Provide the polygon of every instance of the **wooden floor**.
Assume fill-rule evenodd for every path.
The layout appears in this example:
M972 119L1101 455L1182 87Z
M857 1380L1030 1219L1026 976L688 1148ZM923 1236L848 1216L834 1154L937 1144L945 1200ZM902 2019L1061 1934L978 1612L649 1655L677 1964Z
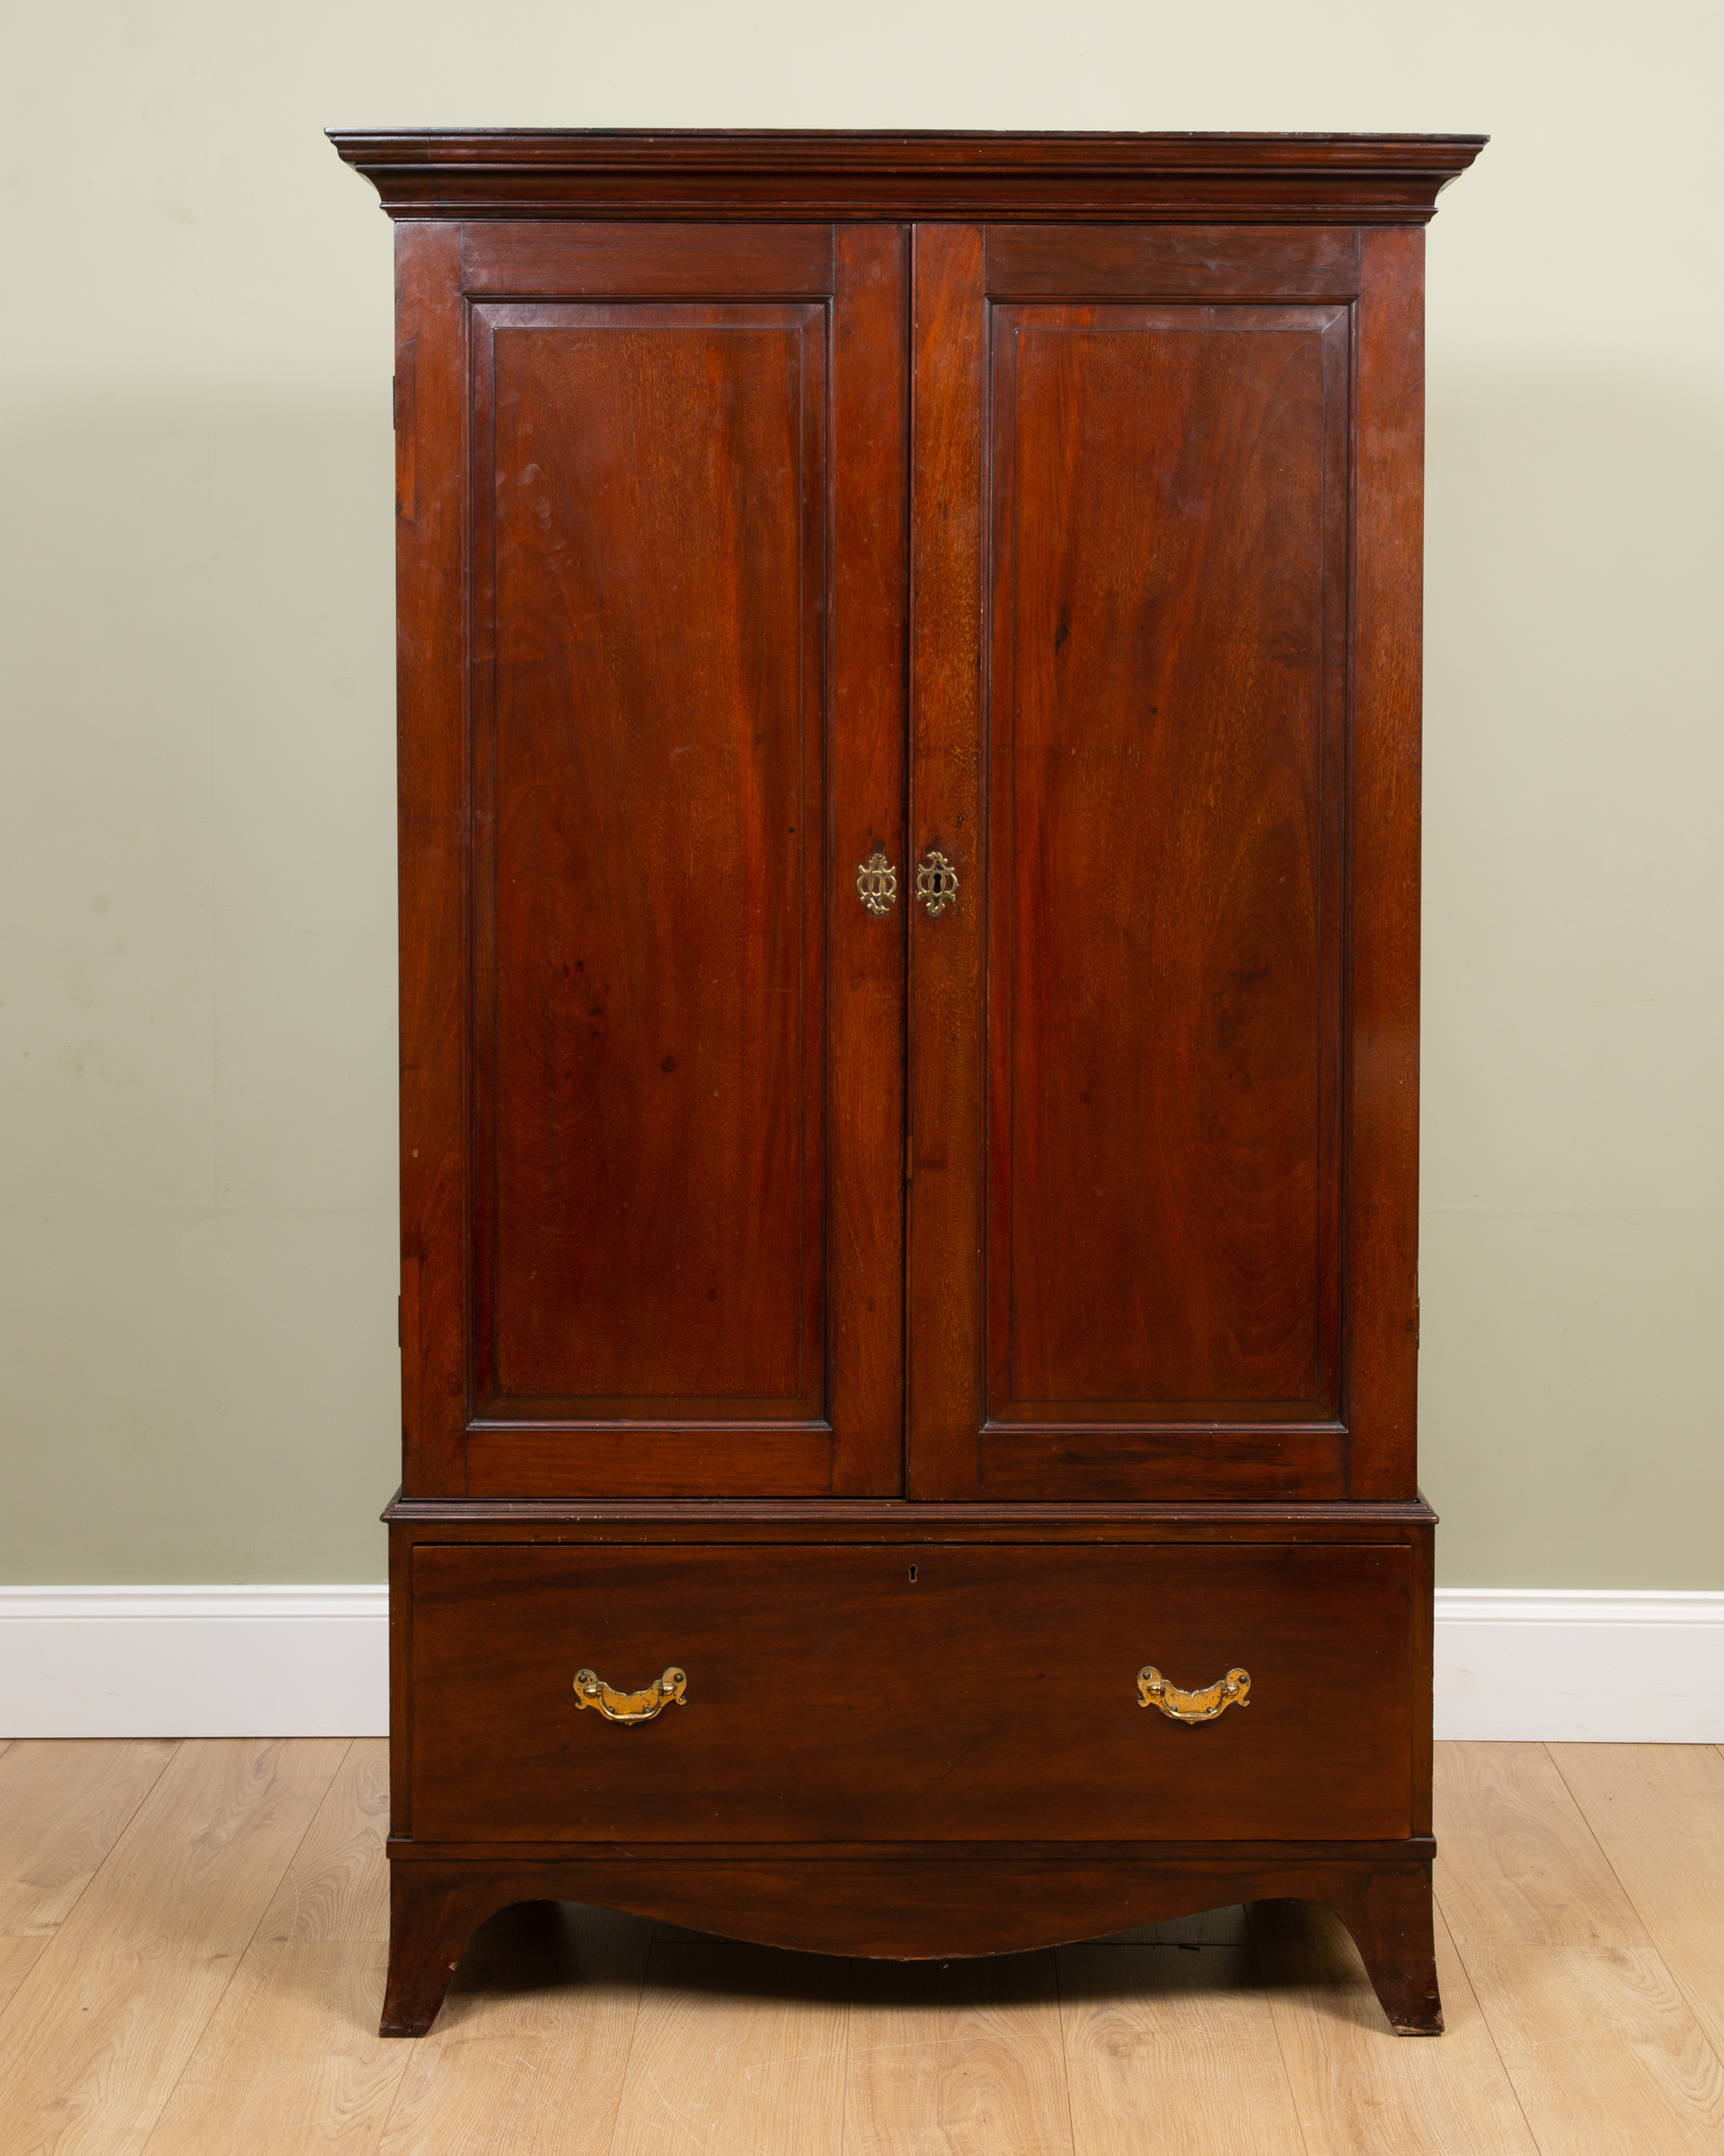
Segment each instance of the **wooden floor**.
M504 1913L475 1938L434 2034L419 2042L376 2039L385 1940L384 1746L378 1742L305 1741L31 1742L0 1747L0 2156L1286 2156L1724 2152L1724 1755L1712 1746L1438 1746L1438 1954L1449 2033L1435 2042L1391 2036L1344 1931L1313 1906L1264 1904L1057 1951L940 1967L851 1963L741 1947L602 1912L535 1905Z

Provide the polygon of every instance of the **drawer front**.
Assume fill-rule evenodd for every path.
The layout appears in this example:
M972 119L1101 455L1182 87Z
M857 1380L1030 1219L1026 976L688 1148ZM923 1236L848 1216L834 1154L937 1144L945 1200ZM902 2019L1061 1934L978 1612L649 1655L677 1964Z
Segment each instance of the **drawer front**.
M722 1547L596 1547L420 1545L412 1554L411 1818L417 1841L782 1842L1372 1839L1407 1835L1411 1807L1410 1554L1405 1545ZM1198 1724L1143 1705L1136 1677L1146 1664L1193 1692L1244 1667L1249 1698ZM619 1723L578 1702L573 1680L585 1668L621 1694L649 1686L671 1665L686 1672L685 1697L644 1722Z

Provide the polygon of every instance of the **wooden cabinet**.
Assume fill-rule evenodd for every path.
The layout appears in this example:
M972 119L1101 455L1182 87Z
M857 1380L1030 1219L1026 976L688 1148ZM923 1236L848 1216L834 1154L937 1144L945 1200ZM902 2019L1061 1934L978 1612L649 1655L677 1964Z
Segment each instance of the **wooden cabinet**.
M335 137L397 220L403 1485L393 1507L394 1911L386 2032L427 2028L467 1930L509 1899L560 1895L824 1950L940 1957L1045 1944L1239 1897L1316 1895L1344 1914L1398 2028L1438 2028L1429 1910L1431 1527L1414 1480L1422 228L1474 137L412 134Z

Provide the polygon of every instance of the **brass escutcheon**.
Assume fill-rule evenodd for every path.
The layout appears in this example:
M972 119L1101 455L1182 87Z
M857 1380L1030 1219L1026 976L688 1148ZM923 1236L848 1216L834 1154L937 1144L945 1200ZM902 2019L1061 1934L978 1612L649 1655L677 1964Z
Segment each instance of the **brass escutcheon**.
M931 918L938 918L956 899L959 880L954 864L940 851L936 849L930 852L918 866L916 873L916 894Z
M1189 1725L1216 1719L1230 1705L1247 1706L1251 1679L1245 1668L1234 1666L1216 1683L1200 1691L1186 1691L1171 1684L1154 1666L1145 1666L1137 1674L1140 1707L1155 1707L1166 1717Z
M632 1692L619 1692L599 1679L590 1667L578 1670L572 1683L579 1709L593 1709L609 1721L629 1724L643 1723L656 1718L667 1704L685 1705L686 1672L673 1665L649 1687Z
M881 848L876 847L871 856L856 869L856 885L859 897L867 912L877 917L889 914L896 903L897 886L897 873Z

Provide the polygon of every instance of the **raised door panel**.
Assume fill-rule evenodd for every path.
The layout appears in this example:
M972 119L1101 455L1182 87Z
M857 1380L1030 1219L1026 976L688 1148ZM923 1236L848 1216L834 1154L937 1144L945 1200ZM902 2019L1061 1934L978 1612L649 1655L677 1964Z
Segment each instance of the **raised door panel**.
M996 307L992 339L994 531L988 708L989 1419L1025 1426L1334 1419L1336 1412L1340 755L1345 681L1345 315L1338 311L1039 305Z
M491 690L490 711L476 708L474 1100L477 1392L482 1413L818 1420L824 1404L821 1314L823 738L819 619L803 596L824 583L823 337L817 305L532 305L479 307L475 464L490 483L475 534L475 691Z
M956 860L958 904L913 924L912 1485L917 1495L1024 1500L1349 1495L1348 1188L1349 803L1356 344L1362 281L1354 234L1290 237L1278 305L1276 250L1262 234L918 234L916 488L953 506L916 524L915 837ZM924 616L923 588L974 591L961 610ZM974 1009L977 1048L958 1046L948 1011ZM973 686L963 699L919 693L943 673ZM1405 1161L1388 1208L1411 1214ZM1372 947L1373 922L1353 918L1353 941Z
M855 862L901 828L903 706L875 696L837 744L830 717L883 647L902 668L903 561L881 557L868 496L903 486L902 243L894 234L764 229L747 248L721 233L704 266L698 232L519 226L468 245L470 535L466 1217L467 1398L460 1403L459 1485L473 1496L736 1495L896 1489L901 1454L901 1316L890 1290L854 1321L853 1236L838 1247L864 1189L876 1193L870 1259L892 1264L900 1113L889 1082L858 1103L835 1078L860 1023L902 1044L902 916L870 917L856 899Z

